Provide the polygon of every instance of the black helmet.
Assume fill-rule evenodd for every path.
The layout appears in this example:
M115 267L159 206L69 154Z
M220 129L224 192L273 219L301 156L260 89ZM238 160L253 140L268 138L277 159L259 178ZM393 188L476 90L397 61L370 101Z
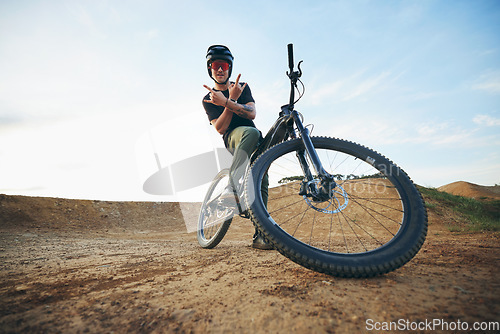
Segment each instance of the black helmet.
M234 57L232 55L230 49L223 45L213 45L208 48L206 57L207 61L207 66L208 72L210 77L215 81L215 80L212 76L211 68L211 63L217 60L223 60L229 63L230 67L229 68L228 76L228 80L231 75L232 71L233 61ZM226 80L223 84L224 84L228 81Z

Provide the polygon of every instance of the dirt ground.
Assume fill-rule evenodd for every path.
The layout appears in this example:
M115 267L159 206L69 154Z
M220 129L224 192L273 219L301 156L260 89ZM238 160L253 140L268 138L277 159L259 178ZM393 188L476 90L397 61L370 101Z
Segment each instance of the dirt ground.
M275 251L261 251L250 248L253 229L249 220L235 219L222 243L212 251L198 247L195 233L187 233L178 203L139 203L87 201L0 195L0 333L9 333L315 333L356 333L385 328L392 322L411 332L443 332L444 327L473 330L474 322L500 322L500 235L496 233L454 233L446 226L454 222L448 217L430 212L428 237L422 249L412 261L395 272L369 279L341 279L311 271L295 264Z

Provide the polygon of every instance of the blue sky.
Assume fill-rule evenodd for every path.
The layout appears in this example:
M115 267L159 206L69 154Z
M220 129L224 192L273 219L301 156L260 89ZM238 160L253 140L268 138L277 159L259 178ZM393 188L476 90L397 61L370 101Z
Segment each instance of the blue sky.
M339 137L362 143L382 153L400 165L418 184L435 187L461 180L486 185L500 184L500 1L290 1L220 2L199 1L0 1L0 193L113 200L170 200L144 193L141 185L158 167L154 152L164 166L223 144L208 124L201 105L201 98L206 92L202 85L211 83L205 68L205 51L210 44L227 44L235 55L234 74L242 73L241 80L249 83L257 104L257 126L264 132L272 125L282 104L287 102L286 44L295 43L296 60L302 59L306 94L297 106L308 123L315 124L313 134Z

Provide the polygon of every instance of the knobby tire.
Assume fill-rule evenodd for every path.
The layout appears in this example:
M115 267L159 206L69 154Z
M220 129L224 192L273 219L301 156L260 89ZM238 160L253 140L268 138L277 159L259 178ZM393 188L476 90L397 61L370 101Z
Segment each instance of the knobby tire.
M427 232L427 214L421 194L405 172L392 162L380 154L359 144L339 139L324 137L311 137L315 149L321 153L323 168L333 174L340 171L347 173L338 177L335 197L329 201L320 203L298 194L301 174L296 172L294 161L295 152L305 150L300 138L287 141L270 148L256 159L247 175L245 186L246 202L252 221L266 239L282 254L298 264L315 271L341 277L369 277L390 272L402 266L413 258L423 245ZM266 170L270 176L269 203L267 209L260 195L261 182ZM283 173L271 180L276 169Z

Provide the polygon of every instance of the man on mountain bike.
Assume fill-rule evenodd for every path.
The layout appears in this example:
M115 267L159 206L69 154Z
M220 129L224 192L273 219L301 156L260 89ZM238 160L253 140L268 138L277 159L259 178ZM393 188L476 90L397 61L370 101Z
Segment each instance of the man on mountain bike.
M255 101L252 96L251 91L247 83L239 83L241 75L240 73L234 82L229 81L232 71L234 57L226 46L220 45L213 45L208 48L206 57L208 74L215 82L214 88L204 85L209 92L203 99L203 105L210 122L223 137L225 146L233 156L230 172L230 182L222 194L222 198L234 198L238 201L241 194L240 180L249 162L249 157L256 148L262 136L252 120L256 117ZM256 229L253 239L252 247L260 249L273 249L270 245L266 243ZM267 179L266 177L262 195L265 204L267 202Z

